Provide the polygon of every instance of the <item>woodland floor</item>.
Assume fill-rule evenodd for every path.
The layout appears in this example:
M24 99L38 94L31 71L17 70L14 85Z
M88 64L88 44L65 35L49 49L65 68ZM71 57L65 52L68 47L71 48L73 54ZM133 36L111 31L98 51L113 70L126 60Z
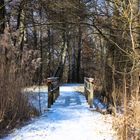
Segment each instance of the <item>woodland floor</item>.
M57 100L54 104L51 109L47 110L45 110L47 103L47 99L46 88L44 88L44 87L40 89L41 94L41 98L42 114L40 117L34 119L27 125L19 129L17 129L11 134L4 138L2 139L5 140L115 140L115 134L112 128L112 120L111 115L103 115L98 112L90 110L88 105L84 96L78 92L77 92L78 87L81 91L82 85L74 84L66 84L66 85L60 87L60 95ZM35 107L38 103L35 102L35 98L31 98L31 100Z

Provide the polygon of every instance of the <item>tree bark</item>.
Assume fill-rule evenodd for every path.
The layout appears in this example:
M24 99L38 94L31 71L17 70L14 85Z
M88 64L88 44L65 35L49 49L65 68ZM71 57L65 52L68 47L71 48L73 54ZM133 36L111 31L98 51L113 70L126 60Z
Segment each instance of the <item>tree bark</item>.
M130 29L130 33L132 46L133 54L133 62L131 78L131 93L134 97L138 97L139 92L140 94L140 88L139 90L140 86L139 83L140 71L139 73L140 69L139 65L140 53L140 27L139 29L140 21L140 11L139 7L140 1L138 0L134 0L131 2L129 1L131 13L130 18L130 25L129 23Z
M79 24L79 28L78 31L79 29L78 38L78 48L77 61L77 75L76 73L77 77L77 81L79 84L80 80L80 76L81 64L81 54L82 40L82 34L81 27Z
M5 8L4 3L5 5L4 0L0 0L0 34L3 34L4 33L5 25Z
M62 44L61 57L60 55L61 58L57 69L54 75L56 77L60 77L60 81L62 79L63 75L64 68L66 60L67 51L68 47L67 36L68 35L66 30L64 30L63 33L62 37L63 43ZM66 29L66 25L64 22L63 27L65 29Z

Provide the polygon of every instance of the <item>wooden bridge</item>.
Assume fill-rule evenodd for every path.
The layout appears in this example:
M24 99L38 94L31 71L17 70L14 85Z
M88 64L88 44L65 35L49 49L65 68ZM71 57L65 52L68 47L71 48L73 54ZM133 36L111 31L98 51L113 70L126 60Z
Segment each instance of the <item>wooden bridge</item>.
M65 140L72 140L70 139L77 140L91 140L96 139L94 140L102 139L111 140L111 139L115 140L112 129L111 123L107 123L106 119L107 119L105 116L100 113L95 111L90 111L92 110L88 107L92 108L93 107L94 89L94 80L91 78L85 78L84 81L84 87L83 89L83 84L67 84L61 85L58 77L51 77L47 79L48 88L47 86L47 88L40 90L42 91L40 92L45 91L45 92L40 95L44 95L42 96L41 97L43 105L45 105L45 108L43 109L44 111L40 117L34 120L34 121L15 132L11 135L10 136L5 138L4 140L15 139L22 140L26 139L27 140L37 140L41 139L54 140L58 139ZM78 90L81 90L85 92L81 94ZM47 106L48 106L49 109L44 110ZM48 89L48 94L46 94L46 90L47 89ZM48 99L48 104L46 104L46 103Z
M59 81L59 77L51 77L47 79L48 91L48 108L51 108L51 104L52 106L60 94L59 93L60 82ZM94 92L94 80L93 78L89 78L85 77L84 80L84 96L86 97L87 103L88 103L90 108L93 108L93 104Z

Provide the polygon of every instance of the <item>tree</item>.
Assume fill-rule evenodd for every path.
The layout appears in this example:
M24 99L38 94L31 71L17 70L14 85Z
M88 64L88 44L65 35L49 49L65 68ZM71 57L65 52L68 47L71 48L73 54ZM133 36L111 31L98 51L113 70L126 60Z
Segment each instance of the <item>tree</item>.
M3 34L4 33L5 25L5 4L4 0L1 0L0 3L0 34Z

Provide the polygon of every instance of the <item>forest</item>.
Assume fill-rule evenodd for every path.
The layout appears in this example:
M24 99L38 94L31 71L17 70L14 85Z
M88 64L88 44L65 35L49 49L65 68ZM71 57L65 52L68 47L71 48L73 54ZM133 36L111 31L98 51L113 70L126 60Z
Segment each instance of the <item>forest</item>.
M46 84L46 79L49 77L59 77L62 84L63 83L84 83L84 77L90 77L94 78L95 92L97 92L104 102L112 108L112 114L114 117L114 128L117 132L120 140L140 140L140 1L138 0L0 0L0 137L12 129L22 124L34 116L38 116L39 112L30 105L27 97L22 94L21 89L34 85L40 86ZM121 111L121 115L117 114Z

